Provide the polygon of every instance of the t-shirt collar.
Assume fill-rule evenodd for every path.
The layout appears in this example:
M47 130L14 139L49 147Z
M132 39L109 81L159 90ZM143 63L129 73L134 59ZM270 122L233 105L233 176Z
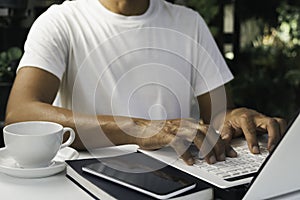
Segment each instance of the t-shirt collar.
M156 1L158 0L150 0L148 9L142 14L141 15L127 16L115 13L109 10L105 7L103 6L99 0L92 0L97 10L102 14L105 19L113 21L118 21L122 23L132 23L136 22L141 23L151 19L155 14L158 10L157 2Z

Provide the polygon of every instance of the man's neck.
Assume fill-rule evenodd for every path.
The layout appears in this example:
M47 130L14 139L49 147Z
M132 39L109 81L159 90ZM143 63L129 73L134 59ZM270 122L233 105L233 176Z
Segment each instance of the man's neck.
M141 15L146 12L149 6L149 1L151 0L99 0L100 3L109 10L117 14L119 14L127 16L137 15Z

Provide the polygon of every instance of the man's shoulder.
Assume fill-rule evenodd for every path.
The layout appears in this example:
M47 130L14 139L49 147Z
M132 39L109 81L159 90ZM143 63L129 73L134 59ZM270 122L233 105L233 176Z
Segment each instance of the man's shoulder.
M75 1L64 1L63 3L59 4L54 4L49 7L45 12L41 14L35 22L35 24L39 24L43 26L45 25L43 24L50 24L53 26L63 28L64 26L68 26L73 23L74 20L78 19L78 17L83 15L88 11L84 11L87 10L82 6L86 7L85 2L88 0L77 0Z
M159 17L162 22L158 22L160 23L164 23L166 27L175 29L185 33L188 35L193 36L194 33L197 28L200 16L196 11L183 5L180 5L167 2L164 0L152 0L160 2L160 6L161 10L160 15Z
M83 9L82 6L86 4L84 2L87 0L78 0L76 1L64 1L63 3L59 4L54 4L49 7L43 14L44 15L50 15L54 17L71 17L79 11Z
M176 13L182 14L188 16L194 16L199 14L194 10L190 8L185 6L186 5L175 4L168 2L164 0L157 0L164 4L163 7L169 11Z

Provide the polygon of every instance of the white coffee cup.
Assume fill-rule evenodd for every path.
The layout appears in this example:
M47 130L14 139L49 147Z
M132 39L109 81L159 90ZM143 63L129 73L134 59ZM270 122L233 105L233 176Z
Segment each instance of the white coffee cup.
M20 167L27 168L35 168L46 167L50 165L52 160L60 149L64 148L72 144L75 138L75 134L73 129L61 125L56 123L43 121L26 121L12 124L5 126L3 130L5 146L8 154L13 157ZM62 144L63 140L63 136L66 132L70 133L68 140Z

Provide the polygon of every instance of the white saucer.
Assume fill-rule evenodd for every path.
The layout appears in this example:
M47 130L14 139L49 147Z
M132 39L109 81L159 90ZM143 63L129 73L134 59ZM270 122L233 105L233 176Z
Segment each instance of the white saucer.
M68 147L66 147L58 152L51 165L47 167L39 168L19 168L15 160L10 156L8 154L5 148L1 148L0 151L0 172L4 173L11 176L22 178L38 178L50 176L58 173L64 170L66 166L65 162L63 161L68 160L70 160L78 158L79 154L75 149Z

